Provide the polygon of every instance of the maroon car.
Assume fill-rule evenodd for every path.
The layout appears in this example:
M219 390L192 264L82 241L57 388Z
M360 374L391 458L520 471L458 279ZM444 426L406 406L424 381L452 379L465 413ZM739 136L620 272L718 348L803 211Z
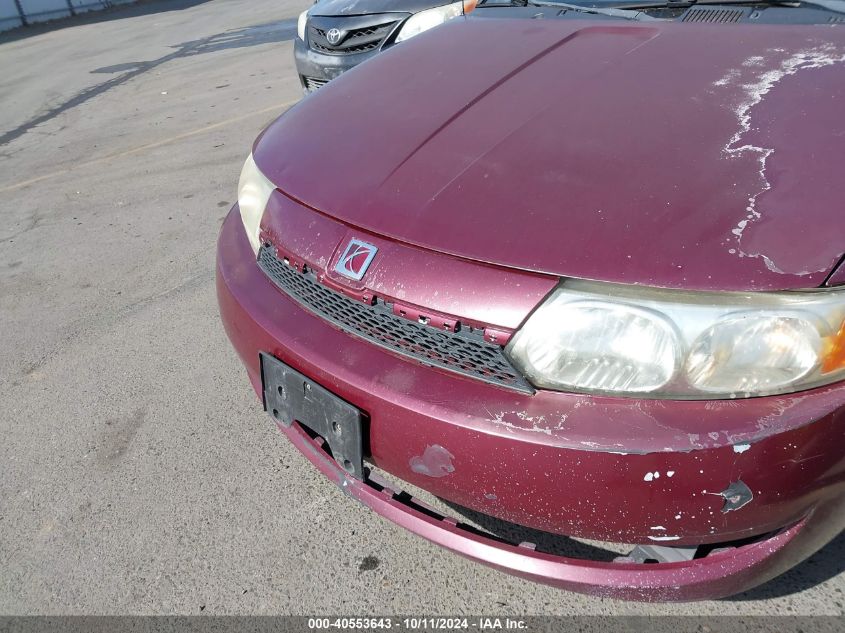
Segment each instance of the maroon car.
M821 4L613 5L579 11L565 5L498 8L481 5L471 18L451 21L361 65L291 109L260 136L240 178L239 202L223 225L218 245L217 284L222 321L257 393L282 432L334 483L375 512L440 545L505 571L562 588L639 600L688 600L724 596L748 589L793 567L835 537L845 525L845 32L836 1ZM507 540L452 518L386 481L388 476L424 490L484 522L523 526L526 532L600 541L617 552L588 559L565 557L543 539Z

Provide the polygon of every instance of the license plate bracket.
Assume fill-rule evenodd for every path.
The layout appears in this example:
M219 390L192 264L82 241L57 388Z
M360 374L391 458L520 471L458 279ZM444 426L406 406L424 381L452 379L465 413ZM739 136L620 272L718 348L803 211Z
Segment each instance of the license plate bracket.
M264 405L267 412L283 426L290 427L294 422L298 422L323 438L328 444L334 459L345 471L359 479L363 479L363 438L364 416L362 411L271 355L261 352L260 357Z

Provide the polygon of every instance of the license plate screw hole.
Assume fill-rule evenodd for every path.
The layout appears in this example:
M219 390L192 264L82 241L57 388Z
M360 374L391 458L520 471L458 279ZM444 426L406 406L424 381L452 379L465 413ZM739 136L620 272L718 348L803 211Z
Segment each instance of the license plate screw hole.
M335 421L333 421L332 424L332 431L333 431L335 435L340 436L342 433L342 429L340 425Z
M273 417L278 419L279 417L279 412L277 409L273 409L272 412Z
M286 398L285 391L283 387L282 386L278 386L277 391L278 391L278 395L282 398Z
M342 465L345 470L352 472L353 470L352 463L347 459L342 460Z

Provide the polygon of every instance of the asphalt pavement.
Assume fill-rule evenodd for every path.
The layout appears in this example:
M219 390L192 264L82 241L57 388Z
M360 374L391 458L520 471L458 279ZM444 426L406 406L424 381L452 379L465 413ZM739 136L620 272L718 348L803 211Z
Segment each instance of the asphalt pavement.
M291 54L297 17L308 0L176 0L145 3L0 36L0 448L0 613L5 614L513 614L609 614L843 615L845 540L842 536L812 559L762 588L726 601L649 606L584 596L533 584L465 560L391 525L344 496L291 447L264 415L219 322L214 287L214 249L219 226L235 199L238 173L258 131L302 97Z

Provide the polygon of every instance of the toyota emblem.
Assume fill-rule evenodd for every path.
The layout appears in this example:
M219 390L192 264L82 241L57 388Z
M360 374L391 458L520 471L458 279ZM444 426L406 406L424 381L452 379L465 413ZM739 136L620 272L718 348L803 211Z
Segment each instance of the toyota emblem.
M328 42L334 46L339 44L343 38L344 33L340 30L336 28L332 28L327 31L326 35Z

